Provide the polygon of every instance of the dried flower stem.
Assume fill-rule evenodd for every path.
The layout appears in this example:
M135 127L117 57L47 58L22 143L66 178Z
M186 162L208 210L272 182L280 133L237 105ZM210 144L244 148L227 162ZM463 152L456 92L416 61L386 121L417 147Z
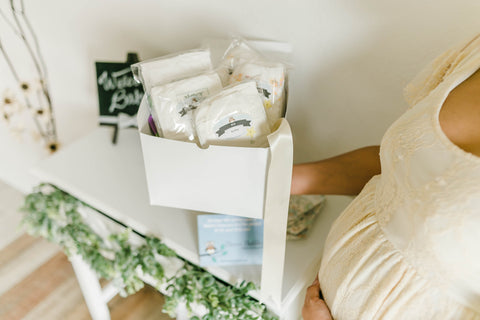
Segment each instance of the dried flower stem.
M3 55L7 64L9 67L14 78L18 84L19 88L21 84L21 81L16 70L2 44L1 39L0 41L0 51ZM38 121L38 120L34 115L33 119L36 126L41 136L47 139L48 138ZM28 109L33 110L32 104L31 104L30 100L26 94L22 91L25 101L26 104Z
M52 137L56 141L56 127L54 121L52 105L50 96L49 91L47 87L47 80L46 67L38 44L38 40L34 31L25 13L25 9L23 0L20 1L20 11L15 7L14 0L10 0L10 4L12 12L13 17L19 31L20 31L20 35L33 61L38 74L39 78L43 80L41 84L43 92L45 96L49 110L50 114L52 115L49 119L51 123ZM18 14L20 14L29 31L35 45L36 51L36 55L34 52L30 44L27 40L25 31L18 18Z
M32 113L32 116L39 133L44 139L47 144L57 143L57 136L55 120L53 114L52 102L48 87L47 70L39 45L38 39L30 22L27 17L24 2L23 0L9 0L13 20L10 20L2 10L0 10L0 17L4 19L7 24L17 36L21 39L27 50L35 67L37 73L40 80L40 91L37 91L38 102L42 104L46 102L46 106L48 110L48 116L43 128L40 124L36 113ZM0 51L4 56L8 66L11 71L13 76L19 87L22 87L22 82L16 69L2 44L0 38ZM28 109L35 111L30 98L23 87L22 93L25 103Z
M30 22L28 18L27 17L25 8L23 0L21 0L21 12L24 22L27 27L33 40L38 59L42 68L43 75L43 79L45 82L45 87L48 88L48 80L46 64L45 64L39 45L38 39ZM47 90L47 94L49 98L48 92Z
M0 9L0 15L5 21L13 31L16 35L20 37L21 35L19 30L17 30L17 29L13 23L11 22L3 11L3 10Z

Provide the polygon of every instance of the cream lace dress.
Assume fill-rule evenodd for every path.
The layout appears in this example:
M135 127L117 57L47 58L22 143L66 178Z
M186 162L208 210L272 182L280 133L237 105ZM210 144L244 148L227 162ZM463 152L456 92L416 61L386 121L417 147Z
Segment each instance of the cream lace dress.
M406 89L407 99L412 107L389 128L382 141L380 154L381 158L382 174L372 178L360 194L334 223L326 243L319 276L322 291L334 319L423 319L480 319L480 158L464 151L451 142L441 129L438 118L440 110L449 92L480 68L480 40L478 36L469 42L444 53L422 72Z

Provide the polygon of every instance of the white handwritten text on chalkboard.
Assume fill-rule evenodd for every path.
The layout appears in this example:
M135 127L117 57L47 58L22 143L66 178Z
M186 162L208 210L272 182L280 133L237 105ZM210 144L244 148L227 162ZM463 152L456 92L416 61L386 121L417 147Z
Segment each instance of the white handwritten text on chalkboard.
M111 91L111 100L108 110L111 114L116 110L123 110L130 106L138 106L144 93L140 90L139 85L132 77L130 68L126 68L112 73L110 73L106 70L102 72L98 78L98 85L102 87L104 91L108 92ZM128 88L132 88L136 87L132 90L127 90Z

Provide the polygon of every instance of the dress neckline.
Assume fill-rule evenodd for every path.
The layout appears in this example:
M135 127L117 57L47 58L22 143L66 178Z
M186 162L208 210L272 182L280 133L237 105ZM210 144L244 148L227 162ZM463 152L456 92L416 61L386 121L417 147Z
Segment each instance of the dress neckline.
M441 141L448 149L462 157L470 160L480 164L480 157L461 148L449 139L441 127L439 119L440 112L449 94L459 85L465 81L475 73L479 68L479 63L476 63L475 65L465 69L459 76L456 71L449 76L454 80L449 82L445 82L446 89L443 93L443 96L439 103L433 116L434 128Z

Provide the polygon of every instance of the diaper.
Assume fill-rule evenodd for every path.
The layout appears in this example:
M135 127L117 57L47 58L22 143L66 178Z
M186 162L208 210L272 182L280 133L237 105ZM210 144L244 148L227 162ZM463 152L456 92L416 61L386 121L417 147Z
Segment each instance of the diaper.
M192 111L196 109L205 98L222 90L222 85L219 77L215 72L201 75L153 87L151 91L152 113L157 125L165 138L184 141L194 140L195 136L195 132L193 126Z
M242 40L234 39L225 53L223 58L217 70L220 77L224 86L230 85L230 77L237 66L249 61L261 59L261 55Z
M131 66L135 79L143 83L145 92L149 93L152 87L160 85L195 75L210 71L212 70L212 66L210 50L195 50L162 57L137 63Z
M286 71L284 65L279 63L270 63L266 61L254 61L250 62L246 62L238 66L234 69L230 79L230 84L247 80L255 80L256 82L257 88L262 97L263 103L270 126L271 128L276 121L285 115L286 102L285 99L285 77Z
M194 113L194 120L199 142L202 146L215 145L221 145L247 147L264 147L268 146L268 142L267 137L270 133L270 129L263 105L262 99L257 90L255 81L249 81L227 88L215 95L208 98L201 103Z

